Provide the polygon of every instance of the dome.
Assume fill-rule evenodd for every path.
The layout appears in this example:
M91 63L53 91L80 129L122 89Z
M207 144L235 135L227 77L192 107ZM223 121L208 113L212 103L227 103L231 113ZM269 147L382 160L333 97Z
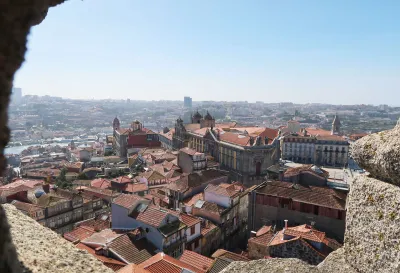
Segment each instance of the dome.
M34 194L36 198L40 198L41 196L47 194L42 190L37 190L37 192L36 190Z
M213 120L213 118L207 110L207 113L205 117L205 120Z
M119 123L119 119L116 117L115 116L113 123Z
M202 116L197 110L196 112L193 116L193 118L200 119L202 118Z

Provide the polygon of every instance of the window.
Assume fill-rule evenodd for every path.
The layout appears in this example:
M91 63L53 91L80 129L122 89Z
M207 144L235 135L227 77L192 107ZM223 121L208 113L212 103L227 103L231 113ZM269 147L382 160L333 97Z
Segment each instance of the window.
M195 226L192 226L190 229L190 235L194 235L195 233Z

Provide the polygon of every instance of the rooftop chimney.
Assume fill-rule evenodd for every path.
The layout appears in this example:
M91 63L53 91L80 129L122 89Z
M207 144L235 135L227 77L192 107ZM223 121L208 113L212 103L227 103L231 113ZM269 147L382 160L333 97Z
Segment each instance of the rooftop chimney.
M254 231L251 231L250 238L256 237L256 233L258 232Z
M285 231L288 227L287 224L288 224L288 220L284 220L285 224L285 229L284 227Z

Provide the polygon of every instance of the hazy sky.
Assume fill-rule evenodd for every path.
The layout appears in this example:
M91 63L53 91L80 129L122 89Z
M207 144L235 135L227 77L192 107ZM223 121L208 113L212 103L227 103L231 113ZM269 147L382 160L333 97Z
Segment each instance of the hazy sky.
M23 88L23 94L51 95L74 98L123 98L151 100L164 99L182 99L186 94L196 100L240 100L273 102L288 101L303 103L310 102L322 102L342 104L381 104L400 105L400 1L352 0L262 0L258 1L212 0L141 0L71 0L55 8L50 9L46 19L31 32L28 46L27 61L16 75L15 86Z

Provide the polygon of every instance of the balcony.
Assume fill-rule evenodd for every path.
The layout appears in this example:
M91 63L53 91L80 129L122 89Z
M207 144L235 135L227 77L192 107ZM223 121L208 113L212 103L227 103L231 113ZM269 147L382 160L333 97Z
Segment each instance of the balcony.
M185 234L184 236L180 236L179 238L172 242L169 242L165 244L164 243L163 250L166 253L170 253L177 248L187 241L187 235Z

